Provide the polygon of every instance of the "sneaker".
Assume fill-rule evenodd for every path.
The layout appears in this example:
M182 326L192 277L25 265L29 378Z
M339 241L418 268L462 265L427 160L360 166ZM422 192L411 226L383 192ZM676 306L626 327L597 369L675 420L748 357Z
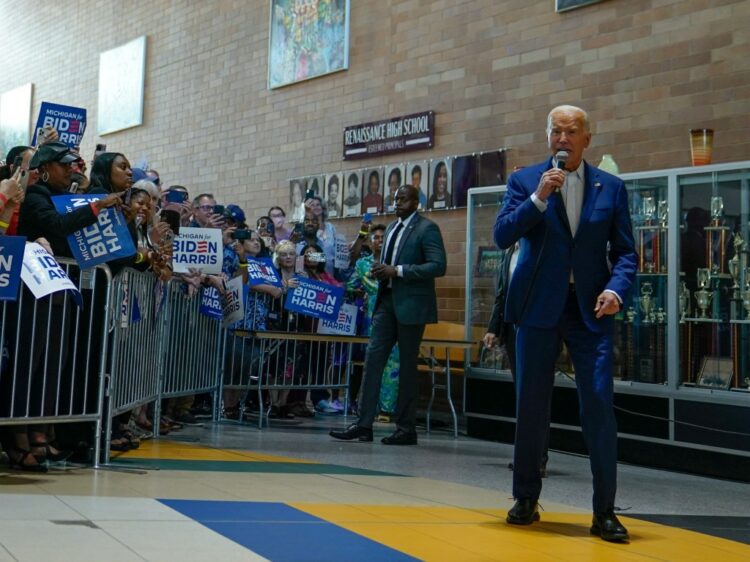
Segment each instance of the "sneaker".
M329 401L325 400L320 400L315 407L316 412L326 415L335 415L340 413L339 411L332 407Z
M339 412L343 412L344 410L344 405L337 399L331 402L330 403L330 407L334 409Z

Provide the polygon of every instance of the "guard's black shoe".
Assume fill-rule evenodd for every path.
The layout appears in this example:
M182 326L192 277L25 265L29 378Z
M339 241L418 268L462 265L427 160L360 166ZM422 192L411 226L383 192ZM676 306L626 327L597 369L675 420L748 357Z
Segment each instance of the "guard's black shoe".
M408 432L398 429L394 433L381 439L381 443L388 445L417 445L417 436L416 431Z
M509 524L520 525L530 525L531 523L540 519L537 501L532 499L519 499L509 511L506 520Z
M333 430L329 432L330 436L336 439L350 441L355 439L361 442L373 442L373 435L372 428L367 428L359 426L355 423L348 426L344 431L337 431Z
M613 510L599 513L596 512L593 514L592 525L589 532L593 535L600 536L603 540L613 542L625 542L629 540L629 534L626 528L619 521Z

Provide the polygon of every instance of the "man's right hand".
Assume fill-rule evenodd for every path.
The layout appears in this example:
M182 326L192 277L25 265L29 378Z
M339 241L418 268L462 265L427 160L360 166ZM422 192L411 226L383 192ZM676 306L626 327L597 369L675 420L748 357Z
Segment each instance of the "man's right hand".
M546 202L549 196L562 187L565 181L565 171L557 168L553 168L546 171L542 176L535 192L536 197L540 200Z

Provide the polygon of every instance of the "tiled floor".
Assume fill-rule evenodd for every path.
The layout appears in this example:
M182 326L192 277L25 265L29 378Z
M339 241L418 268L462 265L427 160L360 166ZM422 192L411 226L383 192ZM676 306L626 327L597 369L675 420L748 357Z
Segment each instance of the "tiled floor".
M116 470L60 467L44 475L0 471L0 560L159 560L197 561L218 560L454 560L690 560L731 562L750 559L750 485L709 479L620 465L618 502L633 540L628 545L612 545L588 534L590 482L587 459L553 452L543 494L541 522L525 528L511 527L503 521L510 504L510 446L435 433L421 434L418 447L386 447L377 442L370 444L333 442L325 432L338 422L326 420L307 424L287 423L261 431L249 426L213 424L191 428L157 441L150 441L113 461ZM386 434L390 428L380 426L375 433Z

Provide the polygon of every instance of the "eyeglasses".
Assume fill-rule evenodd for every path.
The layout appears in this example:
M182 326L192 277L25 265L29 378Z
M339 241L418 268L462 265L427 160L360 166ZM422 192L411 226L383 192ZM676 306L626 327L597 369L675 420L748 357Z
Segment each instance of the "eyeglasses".
M270 215L268 216L272 219L280 218L283 218L285 215L280 214L276 214L274 215Z
M295 253L293 252L281 252L277 254L279 258L280 257L295 257Z
M212 211L214 206L212 205L201 205L197 207L197 208L203 211Z

